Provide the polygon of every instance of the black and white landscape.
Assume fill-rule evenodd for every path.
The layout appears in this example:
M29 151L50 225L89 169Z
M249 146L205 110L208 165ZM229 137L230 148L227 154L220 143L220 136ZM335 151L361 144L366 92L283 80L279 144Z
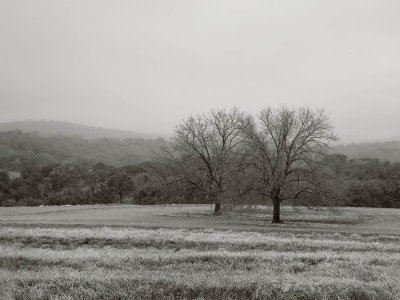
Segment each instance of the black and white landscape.
M371 0L340 1L208 0L105 1L3 0L0 4L0 299L400 299L400 66L400 2Z

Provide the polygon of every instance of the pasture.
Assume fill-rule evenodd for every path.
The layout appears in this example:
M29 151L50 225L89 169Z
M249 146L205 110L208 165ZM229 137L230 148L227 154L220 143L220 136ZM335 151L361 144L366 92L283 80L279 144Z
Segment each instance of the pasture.
M392 209L345 208L334 211L299 209L283 207L282 214L285 224L275 225L270 223L271 211L266 207L251 207L232 210L220 216L211 216L212 208L208 205L173 205L169 206L112 206L26 207L0 208L0 299L400 299L400 210Z

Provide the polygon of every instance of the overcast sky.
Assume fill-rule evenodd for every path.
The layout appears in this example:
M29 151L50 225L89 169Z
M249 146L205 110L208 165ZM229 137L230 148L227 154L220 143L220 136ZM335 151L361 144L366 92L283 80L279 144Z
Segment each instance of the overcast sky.
M112 0L0 0L0 122L39 119L68 121L89 125L168 134L181 119L217 107L237 106L247 112L254 113L264 106L276 105L323 107L330 115L343 142L400 139L400 0L362 0L343 1L227 0L128 0L124 1Z

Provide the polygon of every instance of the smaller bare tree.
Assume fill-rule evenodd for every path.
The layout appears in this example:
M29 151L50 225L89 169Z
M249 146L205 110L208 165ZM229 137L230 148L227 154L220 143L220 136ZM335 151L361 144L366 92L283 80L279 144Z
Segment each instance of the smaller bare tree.
M260 112L257 119L249 115L244 120L240 129L246 145L244 153L246 166L251 169L253 190L267 198L272 200L273 206L273 223L281 223L280 206L283 200L297 199L306 194L323 195L319 189L322 185L318 183L316 175L321 160L329 148L330 142L337 140L328 117L322 109L314 111L309 108L290 109L286 107L276 109L269 107Z
M241 142L241 136L239 128L242 120L242 115L236 107L228 111L223 109L212 110L210 113L188 118L178 125L175 131L175 135L172 141L172 151L168 152L169 161L175 161L172 165L176 173L175 180L180 180L186 184L188 188L193 188L200 192L208 198L212 200L215 205L214 214L220 214L223 195L226 191L229 170L234 164L236 157L236 150Z

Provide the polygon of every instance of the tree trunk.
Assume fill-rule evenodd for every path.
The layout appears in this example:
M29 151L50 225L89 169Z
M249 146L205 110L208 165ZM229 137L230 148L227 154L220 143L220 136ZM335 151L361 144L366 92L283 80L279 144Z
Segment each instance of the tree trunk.
M215 206L214 215L220 215L221 213L221 200L218 196L215 202Z
M277 197L273 199L273 216L272 223L282 223L281 219L280 218L280 199Z

